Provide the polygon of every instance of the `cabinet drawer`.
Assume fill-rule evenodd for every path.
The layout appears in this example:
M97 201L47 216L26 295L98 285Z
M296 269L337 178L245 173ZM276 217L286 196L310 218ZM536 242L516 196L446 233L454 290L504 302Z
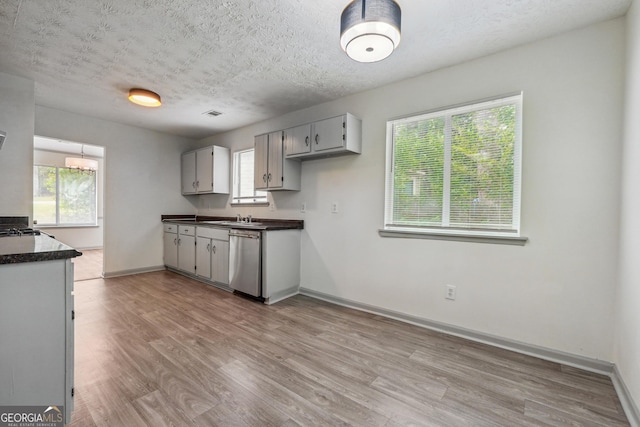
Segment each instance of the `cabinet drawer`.
M196 233L198 237L202 237L221 240L229 241L229 231L227 228L205 227L198 226Z
M182 235L195 236L195 226L182 226L182 225L178 227L179 234Z
M164 227L164 232L171 233L177 233L177 228L178 228L176 224L166 224L165 222Z

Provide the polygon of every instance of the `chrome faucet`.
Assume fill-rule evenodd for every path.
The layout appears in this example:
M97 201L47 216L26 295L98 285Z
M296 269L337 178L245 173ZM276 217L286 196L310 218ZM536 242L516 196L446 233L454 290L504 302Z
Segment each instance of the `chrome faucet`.
M248 215L247 218L246 217L248 223L251 223L252 221L252 215Z
M238 221L236 222L242 222L242 218L240 214L237 214L236 220Z

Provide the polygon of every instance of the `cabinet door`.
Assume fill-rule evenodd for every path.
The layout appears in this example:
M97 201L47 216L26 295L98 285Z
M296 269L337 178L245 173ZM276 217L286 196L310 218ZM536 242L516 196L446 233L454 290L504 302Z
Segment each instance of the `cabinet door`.
M255 136L254 143L254 185L255 189L263 190L268 188L268 134Z
M176 233L169 233L165 232L163 236L164 248L164 264L169 267L178 268L178 248L177 244L178 236Z
M196 152L189 152L183 154L181 160L181 174L182 194L195 194L197 190L196 189Z
M196 151L196 188L198 193L211 193L213 190L213 147L207 147Z
M211 240L212 248L212 281L228 285L229 283L229 241L217 240Z
M268 184L268 188L273 189L281 188L283 185L284 176L283 175L283 132L281 131L269 133L268 140L268 172L267 176Z
M299 126L285 130L284 132L285 136L285 155L291 155L307 153L311 152L311 125L308 124Z
M212 265L211 261L212 253L212 243L211 239L204 237L196 237L196 276L202 277L206 279L211 280Z
M312 142L313 150L317 152L320 151L341 148L344 146L344 116L338 116L317 122L312 125L313 133Z
M179 235L178 238L178 269L191 274L195 274L195 236Z

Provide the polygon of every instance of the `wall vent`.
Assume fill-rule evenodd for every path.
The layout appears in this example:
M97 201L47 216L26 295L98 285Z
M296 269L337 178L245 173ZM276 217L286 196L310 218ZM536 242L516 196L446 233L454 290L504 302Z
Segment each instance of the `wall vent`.
M215 117L220 115L223 113L213 110L211 110L204 113L203 114L208 116Z

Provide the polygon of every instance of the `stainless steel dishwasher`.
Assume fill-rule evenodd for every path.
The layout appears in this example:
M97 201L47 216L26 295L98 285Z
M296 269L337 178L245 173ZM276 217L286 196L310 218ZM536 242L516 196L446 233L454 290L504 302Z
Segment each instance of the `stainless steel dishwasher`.
M230 243L229 264L230 269L229 272L230 286L234 291L238 291L258 298L262 297L261 262L261 231L237 229L231 229L229 232Z

